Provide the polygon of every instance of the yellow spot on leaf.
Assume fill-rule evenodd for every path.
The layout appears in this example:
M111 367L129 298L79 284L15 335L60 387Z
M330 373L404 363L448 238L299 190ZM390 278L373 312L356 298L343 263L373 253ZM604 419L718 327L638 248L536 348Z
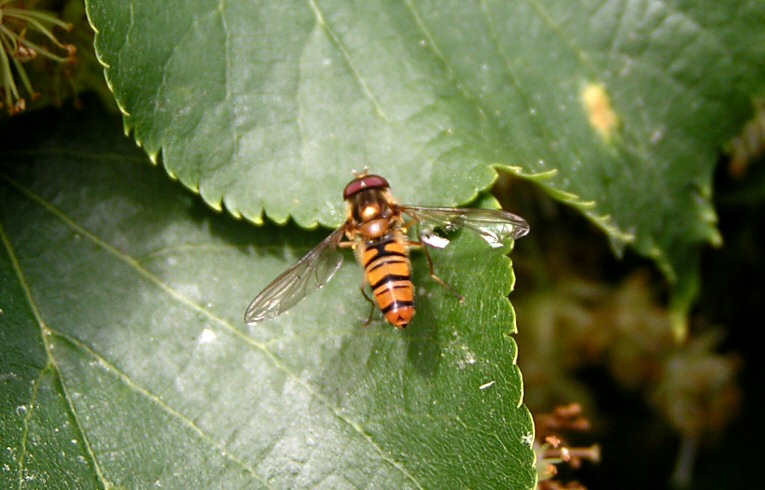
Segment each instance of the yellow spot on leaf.
M614 111L608 94L602 84L590 84L582 91L582 99L588 114L590 123L605 141L610 141L619 123L618 117Z

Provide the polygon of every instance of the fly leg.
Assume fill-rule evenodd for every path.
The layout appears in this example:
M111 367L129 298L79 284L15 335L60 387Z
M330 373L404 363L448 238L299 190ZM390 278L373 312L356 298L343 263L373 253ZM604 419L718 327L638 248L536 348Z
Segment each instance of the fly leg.
M415 247L419 247L423 249L425 255L428 262L429 267L429 271L430 277L436 281L448 291L452 294L457 297L460 303L464 303L465 298L447 283L440 278L435 272L433 262L429 252L429 246L425 243L421 241L414 242L410 240L409 245Z
M365 280L360 289L362 293L365 298L371 305L370 312L368 319L364 323L364 327L368 326L371 322L376 308L376 304L367 294L365 290L366 284Z

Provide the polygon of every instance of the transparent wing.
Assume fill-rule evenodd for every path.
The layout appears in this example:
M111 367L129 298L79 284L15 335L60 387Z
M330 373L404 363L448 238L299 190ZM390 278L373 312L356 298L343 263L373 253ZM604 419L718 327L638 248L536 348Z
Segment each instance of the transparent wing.
M344 228L340 227L331 234L296 263L274 280L254 299L245 312L245 322L250 325L275 317L283 313L296 304L307 295L325 285L334 275L343 263L343 255L336 249L344 234Z
M428 244L441 249L448 244L448 240L435 234L437 227L448 233L465 228L477 233L494 248L500 248L509 240L513 240L525 236L529 231L529 225L524 219L514 214L500 210L465 208L445 208L404 205L400 206L401 210L419 223L421 239Z

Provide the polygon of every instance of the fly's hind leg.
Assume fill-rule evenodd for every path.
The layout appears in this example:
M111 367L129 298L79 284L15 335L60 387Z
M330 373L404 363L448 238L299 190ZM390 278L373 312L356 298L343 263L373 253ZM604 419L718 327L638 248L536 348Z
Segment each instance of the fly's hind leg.
M430 277L436 281L448 291L456 297L457 297L460 303L464 303L465 298L447 283L440 278L435 272L433 262L429 252L429 248L427 244L420 241L415 242L410 240L409 245L411 246L418 247L422 248L426 257L429 267L429 271Z
M375 311L376 305L374 301L368 296L365 290L366 286L366 281L364 281L361 286L360 290L365 298L371 305L370 309L370 313L368 319L364 323L364 327L368 326L371 322Z

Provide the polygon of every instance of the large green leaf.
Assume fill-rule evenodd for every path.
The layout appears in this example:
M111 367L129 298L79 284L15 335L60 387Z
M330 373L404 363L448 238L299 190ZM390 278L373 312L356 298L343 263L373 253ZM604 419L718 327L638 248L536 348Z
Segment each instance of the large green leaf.
M743 0L715 2L627 0L570 2L561 0L464 2L460 1L353 2L335 0L300 2L87 0L91 20L98 32L97 50L125 116L125 125L154 158L161 152L166 169L213 204L260 222L263 211L280 223L292 215L300 225L337 224L342 220L342 207L332 193L346 182L351 170L369 166L394 182L417 183L398 191L403 200L434 204L464 203L492 183L494 164L537 179L548 192L576 206L608 232L618 249L627 242L656 261L671 281L678 281L678 295L685 304L693 297L700 246L719 242L710 200L712 172L720 145L735 132L749 112L751 93L764 87L765 5Z
M213 211L150 165L131 141L120 135L117 118L93 111L56 118L44 113L0 127L0 378L1 488L88 488L113 485L129 488L357 488L533 488L532 418L521 403L522 383L515 363L514 316L506 297L513 283L508 258L471 235L458 235L453 246L433 256L439 275L467 298L463 305L428 277L427 262L418 254L414 258L419 310L410 328L399 332L381 321L362 326L370 309L359 291L362 271L350 259L334 280L281 317L248 329L243 322L243 311L256 292L329 232L270 226L258 228Z

